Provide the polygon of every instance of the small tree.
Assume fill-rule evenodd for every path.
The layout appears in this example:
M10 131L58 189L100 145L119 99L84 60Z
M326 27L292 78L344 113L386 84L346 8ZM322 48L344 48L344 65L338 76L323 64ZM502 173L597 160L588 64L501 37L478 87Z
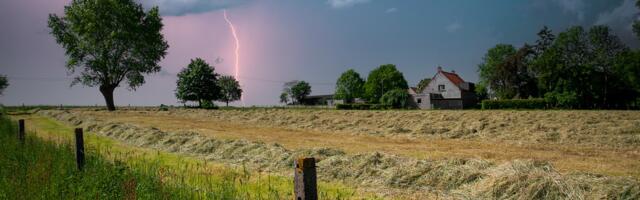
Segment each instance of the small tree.
M221 76L219 80L218 81L218 85L220 88L221 93L220 96L219 100L225 102L227 107L228 107L229 102L234 101L240 100L241 98L242 92L243 92L238 81L232 76Z
M431 81L431 78L425 78L423 79L418 83L417 88L416 88L418 93L422 92L428 85Z
M300 81L292 87L291 88L291 92L290 96L294 99L295 99L296 103L301 104L305 97L309 95L311 92L311 87L307 82L303 81Z
M214 68L201 58L197 58L194 60L192 59L190 64L178 74L176 93L176 97L183 102L188 101L197 101L199 107L202 107L203 103L210 102L219 98L220 96L220 89L217 84L218 77L219 75L215 73Z
M396 89L408 89L408 85L402 73L397 70L395 65L391 64L385 64L387 65L382 65L375 69L370 72L364 86L365 91L365 95L370 102L374 103L379 102L382 95L389 91Z
M288 104L289 100L289 96L287 92L282 92L280 96L280 102L286 104L284 105Z
M115 110L113 95L115 88L119 87L122 81L126 81L130 91L145 83L143 75L160 71L160 67L157 63L165 56L168 45L160 31L163 26L158 8L154 7L146 12L141 5L132 0L73 0L69 6L65 6L63 17L50 13L48 24L52 34L58 43L66 49L67 61L67 69L72 73L80 71L70 85L74 85L79 83L91 87L99 86L100 91L105 99L108 110Z
M364 81L357 72L352 69L349 69L341 75L337 81L336 86L335 99L343 99L347 103L353 102L353 99L361 97L364 93L363 84L364 86Z
M395 89L386 93L381 97L380 102L384 105L388 105L393 107L394 108L406 108L407 106L407 101L409 97L409 96L406 90L402 89Z
M2 95L4 91L4 89L6 89L9 85L7 77L3 75L0 75L0 95Z

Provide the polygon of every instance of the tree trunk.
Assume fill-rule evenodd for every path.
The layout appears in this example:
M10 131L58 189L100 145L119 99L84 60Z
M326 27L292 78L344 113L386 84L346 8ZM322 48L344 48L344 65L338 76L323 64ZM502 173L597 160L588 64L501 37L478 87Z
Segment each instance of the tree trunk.
M226 101L226 107L228 107L229 101Z
M107 108L108 111L112 111L116 110L114 103L113 94L114 91L116 87L111 85L101 85L99 89L100 89L100 91L103 95L105 99Z

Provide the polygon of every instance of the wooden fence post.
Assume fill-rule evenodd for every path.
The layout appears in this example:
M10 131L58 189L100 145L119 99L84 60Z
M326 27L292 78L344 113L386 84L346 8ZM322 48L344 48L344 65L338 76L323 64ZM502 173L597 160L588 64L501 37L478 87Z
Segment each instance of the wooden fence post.
M81 171L83 170L85 159L84 145L83 134L83 129L81 128L76 128L75 130L76 150L76 160L78 169Z
M20 141L20 142L24 143L25 139L25 126L24 122L25 123L24 119L19 119L19 129L18 138Z
M317 200L318 198L317 192L316 171L316 163L315 158L300 158L295 161L294 190L296 200Z

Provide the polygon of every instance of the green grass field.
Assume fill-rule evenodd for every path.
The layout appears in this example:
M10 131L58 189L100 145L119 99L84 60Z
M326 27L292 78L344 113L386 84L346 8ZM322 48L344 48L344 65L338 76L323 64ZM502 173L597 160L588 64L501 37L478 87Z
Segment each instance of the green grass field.
M17 138L17 125L4 114L0 118L0 176L0 199L292 199L293 187L291 178L250 171L242 167L233 168L179 155L129 146L110 139L85 132L85 140L87 156L85 170L79 172L76 167L71 127L65 126L45 118L30 118L26 116L17 116L27 118L27 130L38 130L34 132L28 132L26 142L22 145ZM319 195L321 199L349 199L356 198L356 191L338 183L319 183Z

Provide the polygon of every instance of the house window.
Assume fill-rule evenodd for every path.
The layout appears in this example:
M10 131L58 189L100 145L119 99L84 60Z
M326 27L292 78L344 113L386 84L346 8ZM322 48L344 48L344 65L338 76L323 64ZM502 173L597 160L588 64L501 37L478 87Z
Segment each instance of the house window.
M443 91L445 91L445 85L438 85L438 90L442 92Z
M421 101L421 98L417 98L417 103L419 104L423 103Z

